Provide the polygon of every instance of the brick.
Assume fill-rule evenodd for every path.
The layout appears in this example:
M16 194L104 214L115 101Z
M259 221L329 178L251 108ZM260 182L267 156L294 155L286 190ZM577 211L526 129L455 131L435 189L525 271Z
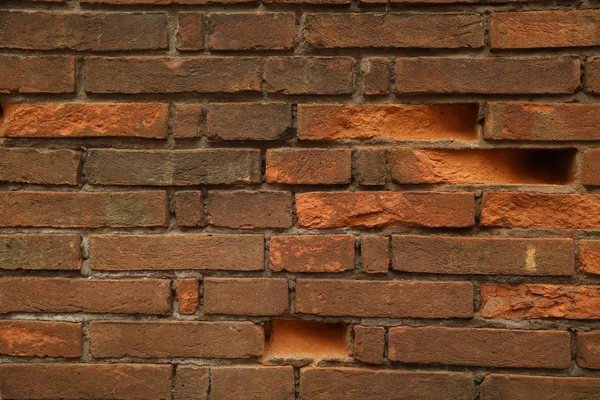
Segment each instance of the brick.
M564 400L577 400L581 399L592 400L596 400L600 399L600 379L586 378L510 375L491 374L486 376L485 380L481 385L481 400L503 400L507 399L516 400L541 400L554 398Z
M174 383L173 400L207 400L209 385L209 367L187 365L177 365Z
M357 368L318 368L308 367L301 370L300 377L300 397L315 400L338 399L352 400L379 399L410 400L414 399L425 400L471 400L474 396L474 387L471 374L450 372L428 372L406 371L377 370Z
M597 31L597 27L600 22L600 11L594 10L579 10L575 11L516 12L493 13L490 22L490 44L492 48L506 49L525 48L583 47L600 45L600 35Z
M388 150L380 148L359 148L356 152L356 164L358 175L357 179L359 184L365 186L381 186L386 184L388 173L388 164L387 160L388 156Z
M353 76L354 60L349 57L271 57L266 60L264 77L268 93L292 94L336 95L353 93Z
M600 93L600 59L598 58L591 57L586 60L585 69L586 73L585 78L585 91L591 93L596 94ZM592 127L586 123L585 126L589 129Z
M414 58L398 58L396 64L396 94L425 94L430 93L453 94L457 93L490 94L551 94L574 93L580 82L580 65L578 59L571 57L500 57L476 58L412 57Z
M0 365L0 390L4 398L9 399L87 399L91 400L106 399L135 399L158 400L171 399L171 383L172 367L168 365L138 364L60 364L52 363L50 364L6 364ZM23 384L25 381L33 384Z
M482 283L481 290L480 315L485 318L520 319L547 318L560 318L585 320L600 319L600 286L585 286L536 284Z
M198 358L251 358L261 356L263 351L264 333L261 327L249 322L199 322L165 321L121 322L111 321L92 321L90 325L91 339L90 351L94 358L118 358L122 357L153 358L193 357Z
M27 278L5 277L0 280L2 299L0 306L0 313L23 312L37 313L42 312L75 312L98 313L138 314L168 314L170 310L170 281L157 279L122 279L116 280L53 278Z
M600 369L600 333L597 331L593 331L589 332L577 332L577 364L585 368Z
M207 201L208 220L211 225L245 229L264 228L287 228L292 226L292 193L284 191L209 191Z
M167 19L165 13L92 13L52 12L22 12L14 11L0 13L0 24L3 28L0 34L0 47L13 49L36 50L116 51L123 50L167 49Z
M389 247L390 239L386 236L364 235L361 238L361 249L362 271L368 273L387 273L389 269Z
M362 66L362 73L364 92L365 95L384 95L390 93L390 83L391 79L390 62L387 58L375 57L369 57L364 60Z
M481 226L537 228L552 229L600 229L600 214L595 212L600 206L600 195L572 194L552 194L530 193L504 192L500 193L484 193L483 198L481 217Z
M256 149L212 149L190 150L134 150L96 149L88 151L84 168L87 181L92 184L107 185L143 185L178 186L208 184L247 184L260 182L260 172L261 164L260 151Z
M181 279L177 281L176 294L178 305L178 310L180 314L194 314L198 311L199 301L199 281L196 279Z
M393 140L450 140L473 141L477 139L477 132L478 106L474 104L420 104L416 105L378 104L367 105L311 104L299 104L298 109L298 138L302 140L370 139L375 138L383 138Z
M187 227L204 226L206 223L204 212L204 205L202 193L201 191L177 191L174 196L175 202L175 211L177 224L178 226Z
M271 183L279 183L295 185L336 184L347 184L351 182L351 149L300 149L280 148L278 149L268 149L266 153L266 182Z
M59 150L24 148L0 148L0 181L37 184L54 185L77 185L78 170L81 157L81 153L69 150Z
M468 227L474 225L474 198L472 193L454 192L456 193L382 192L369 191L371 192L322 192L300 193L296 195L296 210L298 221L298 227L314 229L350 227L414 226L427 227Z
M205 32L204 31L204 14L198 13L179 13L179 24L177 34L176 48L181 51L192 50L201 50L205 48L204 41Z
M600 180L599 176L598 171L600 171L600 149L589 149L584 154L584 162L582 174L581 178L584 185L596 186L600 186Z
M173 137L177 139L180 138L195 138L200 136L200 127L204 118L202 104L177 104L175 107L175 111L173 123Z
M81 3L104 4L113 4L124 5L141 4L164 5L170 4L193 5L220 4L252 3L256 0L80 0Z
M591 275L600 275L600 241L592 240L581 240L579 243L579 271Z
M179 59L164 57L147 56L145 57L88 57L85 61L84 84L85 92L94 93L211 93L221 92L225 93L260 92L260 59L255 57L188 57Z
M233 140L278 140L284 138L291 126L291 105L283 103L239 103L212 103L208 105L207 124L207 135L210 139Z
M264 399L275 400L293 400L295 395L294 370L292 366L275 366L269 367L257 366L250 366L246 367L217 367L211 368L211 381L212 395L214 399L231 400L237 399L260 400Z
M354 344L353 357L360 361L371 364L382 364L385 344L385 328L381 327L371 327L356 325L358 326L354 326Z
M151 103L1 103L3 114L0 124L0 136L8 137L45 138L116 137L159 138L166 138L169 111L168 104Z
M295 236L271 236L269 261L271 271L279 272L284 270L290 272L342 272L354 269L355 257L355 237L348 235L299 235Z
M569 368L571 360L571 341L569 331L544 331L522 330L432 327L416 328L394 327L389 330L389 359L406 363L459 365L501 367L536 368Z
M8 320L0 321L0 354L8 356L31 357L54 357L77 358L81 356L82 348L82 328L80 323L54 322Z
M304 15L304 35L307 42L316 48L459 48L463 47L478 48L484 46L484 36L482 19L481 15L474 13L388 13L384 14L364 13L353 13L315 14L309 13Z
M288 279L268 278L258 278L254 279L244 278L204 278L204 312L207 314L267 316L272 315L281 315L288 312Z
M119 271L152 270L208 270L253 271L264 269L264 235L217 235L185 234L171 234L169 235L92 235L90 239L90 265L92 270Z
M350 0L265 0L265 4L301 4L322 5L345 5L350 4Z
M418 273L457 274L521 275L572 276L575 271L573 258L574 250L573 240L569 238L493 238L422 236L407 235L392 235L392 269L399 271Z
M81 236L73 234L0 234L0 270L80 270L82 260L81 249Z
M73 93L75 90L75 58L68 56L34 56L2 55L0 58L0 93L9 93L13 92L24 93Z
M345 316L368 317L407 318L470 318L473 314L473 290L471 282L419 282L339 280L312 280L298 279L296 289L296 312L303 314L310 314L322 316Z
M295 22L293 13L260 13L211 13L208 18L209 34L208 44L211 50L225 51L246 50L288 50L294 47ZM240 32L245 32L241 36Z
M167 226L167 197L165 192L159 191L113 192L44 192L32 191L14 192L0 192L0 204L4 205L0 210L0 226L11 227L101 228L106 227L144 227Z

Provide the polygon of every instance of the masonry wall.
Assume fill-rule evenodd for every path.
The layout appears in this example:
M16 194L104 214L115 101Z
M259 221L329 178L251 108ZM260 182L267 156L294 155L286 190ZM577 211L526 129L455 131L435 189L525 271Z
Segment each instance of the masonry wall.
M303 0L4 0L0 10L0 399L203 399L600 400L600 69L600 5L597 1Z

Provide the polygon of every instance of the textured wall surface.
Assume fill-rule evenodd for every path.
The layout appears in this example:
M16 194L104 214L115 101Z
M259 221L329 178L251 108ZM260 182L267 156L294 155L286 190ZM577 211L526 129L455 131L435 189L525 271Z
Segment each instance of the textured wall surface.
M0 399L283 400L600 400L600 101L600 3L593 0L53 0L3 0L0 9Z

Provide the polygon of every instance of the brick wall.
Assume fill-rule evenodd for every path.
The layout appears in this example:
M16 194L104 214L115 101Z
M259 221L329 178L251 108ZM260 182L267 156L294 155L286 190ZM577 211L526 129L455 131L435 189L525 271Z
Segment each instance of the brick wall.
M363 0L4 0L0 10L0 399L345 400L600 400L600 79L600 4L595 0Z

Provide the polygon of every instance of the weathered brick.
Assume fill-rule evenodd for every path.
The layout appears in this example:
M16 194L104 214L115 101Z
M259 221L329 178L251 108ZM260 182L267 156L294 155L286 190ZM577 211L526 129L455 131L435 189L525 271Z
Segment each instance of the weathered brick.
M194 314L197 312L199 303L199 281L196 279L179 279L177 282L176 291L176 295L178 303L178 310L180 314Z
M293 13L210 13L208 19L209 32L208 45L211 50L225 51L230 50L288 50L294 47L294 38L295 22Z
M174 381L173 400L207 400L209 385L209 368L204 366L184 365L177 365Z
M579 244L579 270L585 274L596 275L600 275L600 241L596 240L581 240Z
M583 169L581 178L584 185L596 186L600 186L600 149L590 149L585 152Z
M420 364L444 364L501 367L538 368L569 368L571 360L571 345L569 331L543 331L519 330L463 328L426 327L419 328L394 327L389 329L389 360Z
M412 226L435 227L468 227L474 225L474 199L473 194L460 192L456 193L416 192L401 193L395 192L322 192L300 193L296 195L296 209L299 227L314 229L349 227Z
M301 149L279 148L277 149L268 149L266 153L266 181L270 183L281 183L295 185L334 184L347 184L351 182L351 149Z
M308 43L317 48L458 48L463 47L478 48L484 46L484 36L482 18L478 13L389 13L383 14L361 13L339 13L315 14L309 13L304 15L304 34Z
M266 60L264 77L266 84L267 91L271 93L292 94L306 94L325 95L348 94L353 91L353 76L354 60L349 57L293 57L271 57Z
M264 269L264 235L210 235L188 234L175 234L173 235L92 235L90 239L90 265L93 270L124 271L147 270L211 270L252 271Z
M292 193L285 191L208 191L207 208L208 220L211 225L245 229L262 228L286 228L292 226Z
M390 281L327 280L311 280L299 279L296 285L296 309L297 313L324 316L388 317L393 318L470 318L473 314L473 288L471 282L437 282L415 281L408 282Z
M532 275L567 276L573 275L575 271L573 258L574 250L573 240L569 238L489 238L392 235L392 269L405 272L451 274Z
M390 82L391 78L390 61L389 59L380 57L370 57L363 60L362 67L361 65L364 91L364 95L384 95L390 93Z
M302 4L323 5L343 5L350 4L350 0L263 0L268 4Z
M481 3L481 0L391 0L391 4L421 4L425 5L430 4L436 4L440 5L451 3ZM544 0L486 0L485 3L495 4L498 3L514 3L529 2L533 2L546 1ZM362 3L372 4L385 3L388 1L382 0L361 0Z
M389 247L390 239L386 236L364 235L361 238L361 249L362 271L368 273L387 273L389 269Z
M76 151L26 148L0 148L0 181L52 185L56 184L77 185L78 170L81 157L81 153Z
M175 210L177 225L185 227L204 226L206 223L204 212L204 205L202 193L201 191L177 191L174 196L175 202Z
M77 358L81 356L82 348L82 327L80 323L57 322L14 320L4 320L0 322L0 354L10 356L33 357L54 357Z
M178 357L219 358L251 358L261 356L263 351L264 333L261 327L250 322L203 322L159 321L129 322L105 321L91 321L90 326L90 350L93 357L98 358L116 358L125 357L148 358Z
M291 108L289 104L281 103L239 103L212 103L208 105L207 122L207 135L210 139L233 140L274 140L283 139L291 125Z
M147 57L88 57L85 61L84 84L86 92L99 93L205 93L222 92L226 93L247 92L260 92L260 59L255 57L190 57L178 59L165 57L146 56Z
M577 363L581 366L585 368L600 369L600 332L596 331L589 332L577 332Z
M200 134L200 129L203 119L203 109L201 104L177 104L175 107L175 111L173 123L173 137L177 139L180 138L197 138Z
M0 192L0 203L4 206L0 208L0 226L13 227L55 227L59 228L74 227L98 228L107 227L144 227L167 226L167 197L165 192L159 191L113 192L10 192Z
M181 51L192 50L200 50L204 49L204 38L205 34L204 29L204 13L199 13L185 12L179 14L179 24L177 34L177 39L176 48Z
M13 12L0 12L0 24L3 28L0 32L0 47L4 48L34 50L67 50L90 51L143 50L150 49L167 49L167 19L165 13L101 13L47 12Z
M306 272L341 272L354 269L355 255L355 237L348 235L298 235L296 236L272 236L270 242L270 253L269 258L271 271Z
M521 94L549 94L572 93L576 90L580 82L580 64L578 59L571 57L504 57L470 58L414 57L397 59L396 68L396 94L442 93Z
M9 93L13 92L24 93L73 93L75 90L75 58L70 56L31 56L5 55L0 56L0 93Z
M288 279L270 278L258 278L254 279L244 278L204 278L204 313L210 314L266 316L271 315L281 315L288 312Z
M585 286L537 284L481 283L481 293L480 314L485 318L520 319L546 318L589 319L600 319L600 286Z
M308 367L302 369L300 375L300 397L315 400L341 399L348 400L381 399L406 400L418 399L423 400L470 400L474 398L474 386L471 374L450 372L427 372L378 370L355 368L318 368Z
M148 279L139 280L127 279L116 280L53 278L21 278L5 277L0 280L0 290L2 302L0 302L0 313L23 312L78 312L101 313L144 314L166 314L170 312L170 280Z
M168 104L153 103L1 103L3 114L0 124L0 136L11 137L38 137L42 138L83 137L126 137L149 138L166 138L169 111Z
M591 93L596 94L600 93L600 59L595 57L591 57L586 60L585 69L586 73L585 78L585 90ZM594 127L586 123L585 126L589 129Z
M600 10L579 10L574 11L517 12L492 13L490 23L490 44L492 48L508 49L519 48L542 48L595 46L600 45L600 35L596 29L600 21Z
M596 400L600 399L600 379L586 378L510 375L489 374L485 379L481 385L481 400L544 400L554 398L564 400L578 400L582 399L591 400Z
M217 367L211 368L211 385L213 398L226 400L241 399L250 399L257 400L261 399L278 400L293 400L295 395L294 370L292 366L275 366L269 367L257 366L249 366L245 367Z
M106 4L113 4L124 5L141 4L164 5L170 4L193 5L220 4L252 3L257 0L79 0L83 3Z
M382 364L385 344L385 328L379 327L358 326L354 326L354 342L353 357L360 361L371 364Z
M357 180L360 185L369 186L380 186L385 185L388 175L388 167L387 163L388 153L388 149L376 148L359 148L356 152L356 166L358 174Z
M212 149L190 150L134 150L94 149L88 151L84 168L86 178L90 184L111 185L142 185L177 186L207 184L246 184L260 182L260 172L261 164L260 151L253 149Z
M80 269L82 260L81 249L81 236L73 234L2 234L0 237L0 269L11 270L23 269L24 270L76 270Z
M375 104L371 105L309 104L299 104L298 109L298 137L302 140L370 139L375 138L384 138L394 140L450 140L473 141L477 139L477 130L478 106L474 104L431 104L405 105L389 104L385 105Z

